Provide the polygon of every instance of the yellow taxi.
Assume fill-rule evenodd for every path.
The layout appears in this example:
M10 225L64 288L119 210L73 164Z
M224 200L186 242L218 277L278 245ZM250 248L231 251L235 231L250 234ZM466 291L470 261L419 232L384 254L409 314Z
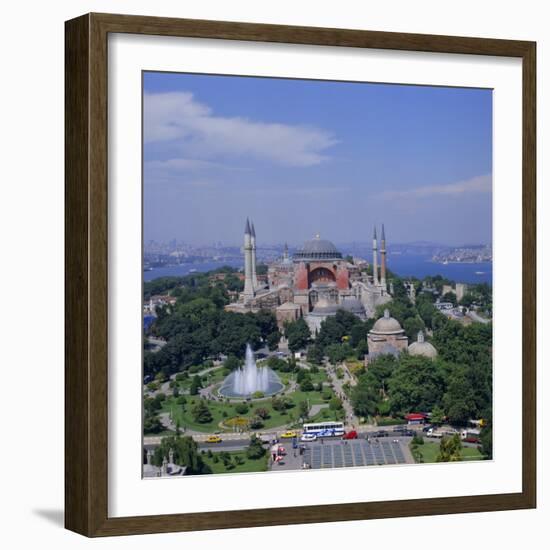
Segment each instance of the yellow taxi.
M211 435L207 437L206 442L207 443L218 443L222 442L222 438L218 435Z
M297 436L297 432L295 431L287 431L280 435L282 436L279 437L286 439L296 438Z

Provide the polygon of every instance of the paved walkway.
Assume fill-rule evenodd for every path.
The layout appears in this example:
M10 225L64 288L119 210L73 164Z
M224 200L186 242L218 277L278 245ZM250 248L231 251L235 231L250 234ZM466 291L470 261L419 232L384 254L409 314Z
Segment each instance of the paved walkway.
M353 408L348 398L343 389L343 385L347 380L353 386L351 382L353 379L347 368L341 367L344 372L344 378L340 379L337 377L336 372L337 367L327 366L327 372L335 391L336 395L342 400L342 404L345 412L345 418L344 423L353 427L357 426L360 420L354 415Z

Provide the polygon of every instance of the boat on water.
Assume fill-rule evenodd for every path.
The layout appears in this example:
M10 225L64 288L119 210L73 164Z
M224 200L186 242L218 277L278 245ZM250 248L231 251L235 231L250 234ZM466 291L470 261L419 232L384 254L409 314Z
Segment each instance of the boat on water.
M475 274L478 275L483 275L486 273L483 271L476 271Z
M194 268L190 269L188 273L196 273L198 270Z

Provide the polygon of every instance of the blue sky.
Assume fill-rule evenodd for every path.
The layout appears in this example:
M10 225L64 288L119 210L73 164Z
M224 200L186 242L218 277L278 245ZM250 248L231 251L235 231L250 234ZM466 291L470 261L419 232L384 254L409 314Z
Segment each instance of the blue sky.
M259 244L288 242L296 246L316 233L337 243L370 240L373 225L385 223L388 240L399 242L427 240L449 244L491 243L492 209L492 91L472 89L164 73L144 73L144 240L176 239L196 244L218 241L228 244L240 244L245 217L254 219Z

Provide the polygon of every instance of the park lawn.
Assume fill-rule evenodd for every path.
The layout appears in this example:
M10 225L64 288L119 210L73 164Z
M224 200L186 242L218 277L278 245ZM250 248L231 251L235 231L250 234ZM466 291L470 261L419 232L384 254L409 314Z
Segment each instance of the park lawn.
M417 448L421 455L424 463L432 463L436 462L437 455L439 454L439 442L426 442L425 440L424 444L418 446Z
M463 447L462 451L462 455L464 460L481 460L485 457L484 456L478 449L479 448L467 447Z
M206 374L201 378L206 379L203 385L208 385L216 383L219 383L223 381L227 375L224 367L220 366Z
M315 415L306 421L310 423L314 422L333 421L341 421L343 416L342 409L335 411L327 407L322 409Z
M422 455L424 463L434 463L439 453L439 442L426 442L422 445L418 445L418 450ZM482 460L483 456L477 448L467 447L462 447L461 454L464 460Z
M227 453L231 456L232 463L234 467L230 469L227 469L222 461L214 462L213 457L208 457L207 454L201 454L202 458L207 465L212 469L212 473L219 474L253 472L262 472L267 470L268 452L261 458L252 460L247 457L245 451L236 451ZM244 464L235 464L233 461L235 456L239 456L244 460ZM219 455L219 453L213 452L214 456Z
M271 397L249 403L249 411L243 415L238 414L235 409L236 402L206 401L212 416L212 422L202 424L195 421L191 411L200 398L196 396L186 396L187 400L184 411L181 405L177 405L175 398L169 397L163 402L161 412L171 412L174 422L179 421L181 429L188 429L205 433L212 433L225 430L218 425L224 420L237 416L242 416L248 418L255 416L254 411L258 408L266 408L269 412L269 417L263 421L264 425L259 431L275 428L296 422L299 415L298 403L308 400L310 405L324 402L319 392L306 392L297 391L285 396L293 402L294 406L283 413L273 409ZM224 431L232 431L229 427Z
M189 429L201 432L212 433L220 431L219 423L224 420L223 411L229 409L226 404L219 402L207 402L210 411L212 415L212 421L204 424L196 422L193 418L191 411L195 404L199 401L199 397L192 397L186 396L187 400L184 411L181 405L177 404L175 398L169 397L163 402L162 412L171 412L174 423L179 420L179 425L182 430ZM234 408L231 415L235 416Z
M319 372L313 373L310 372L310 378L314 384L322 383L327 381L328 379L327 373L324 369L320 368Z

